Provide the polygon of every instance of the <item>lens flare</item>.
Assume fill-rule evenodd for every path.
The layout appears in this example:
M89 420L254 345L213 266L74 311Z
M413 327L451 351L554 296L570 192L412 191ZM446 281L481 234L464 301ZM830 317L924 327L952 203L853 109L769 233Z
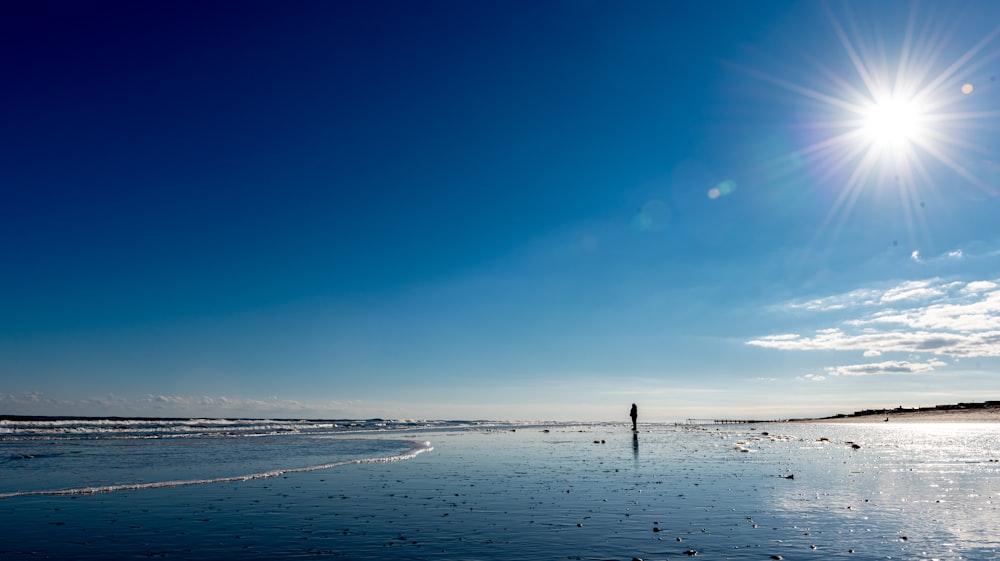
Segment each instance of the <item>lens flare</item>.
M714 200L733 193L736 189L736 183L732 180L725 180L713 187L708 192L708 197Z
M658 200L651 200L646 203L643 206L633 218L632 223L633 228L637 231L658 231L663 229L669 224L671 217L671 212L670 208L665 202Z

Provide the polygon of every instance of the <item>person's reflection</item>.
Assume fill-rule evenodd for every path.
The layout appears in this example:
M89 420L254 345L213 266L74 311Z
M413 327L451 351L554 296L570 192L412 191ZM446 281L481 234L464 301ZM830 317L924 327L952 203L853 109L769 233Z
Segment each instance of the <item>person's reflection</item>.
M638 461L639 455L639 446L638 433L634 431L633 436L633 449L634 459Z

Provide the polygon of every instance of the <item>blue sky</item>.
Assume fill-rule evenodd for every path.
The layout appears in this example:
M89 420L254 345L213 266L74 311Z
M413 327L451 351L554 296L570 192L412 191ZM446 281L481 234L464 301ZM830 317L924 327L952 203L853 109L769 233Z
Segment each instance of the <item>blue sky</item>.
M1000 7L991 2L629 2L435 2L25 3L4 6L0 34L3 149L0 153L0 414L447 418L622 420L635 401L645 421L728 416L771 418L849 412L860 408L1000 399L1000 157L996 140L1000 127Z

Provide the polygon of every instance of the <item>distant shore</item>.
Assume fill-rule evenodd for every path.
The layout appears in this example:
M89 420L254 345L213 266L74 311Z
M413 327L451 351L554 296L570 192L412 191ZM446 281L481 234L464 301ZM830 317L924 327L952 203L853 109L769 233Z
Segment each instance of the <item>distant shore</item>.
M987 408L952 409L934 410L895 410L887 412L876 412L823 418L807 419L794 419L789 422L832 423L885 423L887 418L889 423L985 423L1000 422L1000 408L995 407Z

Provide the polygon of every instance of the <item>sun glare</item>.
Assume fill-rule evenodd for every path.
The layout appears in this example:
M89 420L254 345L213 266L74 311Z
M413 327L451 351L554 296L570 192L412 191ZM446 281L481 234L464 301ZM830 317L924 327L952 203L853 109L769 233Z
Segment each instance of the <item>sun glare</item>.
M891 190L898 195L912 236L921 222L914 210L921 207L926 191L938 189L947 175L960 180L964 185L992 196L1000 195L996 187L979 177L980 161L989 157L982 148L984 132L1000 123L1000 111L981 104L972 93L979 93L973 82L988 63L1000 57L1000 26L973 44L951 45L953 37L935 30L933 22L922 23L914 8L899 34L875 25L863 25L854 14L838 18L829 5L824 8L847 61L809 60L816 74L796 82L765 74L757 75L804 98L812 119L804 128L809 143L775 161L781 163L792 157L813 164L819 184L836 186L838 196L819 231L823 231L834 222L841 228L866 189Z
M922 112L915 101L892 96L887 96L880 100L873 102L864 113L863 130L865 135L876 147L905 148L917 139L920 134Z

